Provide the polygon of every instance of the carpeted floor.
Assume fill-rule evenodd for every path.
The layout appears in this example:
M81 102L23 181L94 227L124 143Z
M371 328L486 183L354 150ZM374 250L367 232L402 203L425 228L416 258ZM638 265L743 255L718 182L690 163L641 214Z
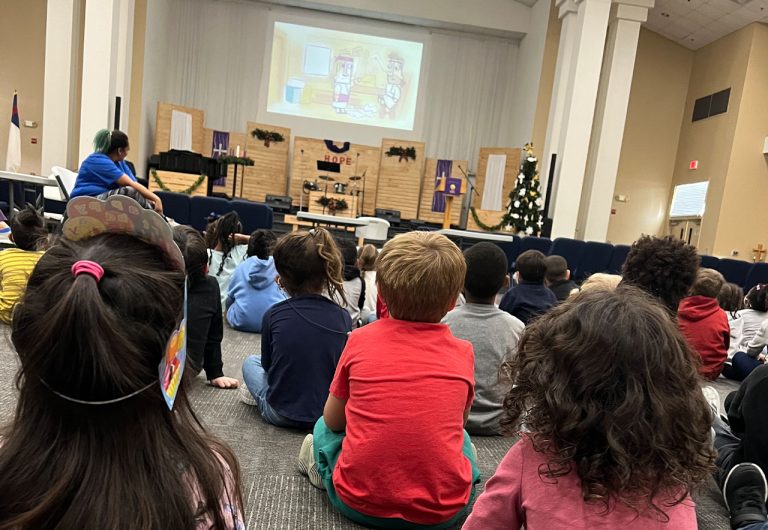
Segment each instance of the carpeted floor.
M190 392L196 411L209 429L232 446L239 458L244 478L243 491L246 503L247 528L251 530L266 529L310 529L329 530L353 528L362 528L344 519L329 505L323 492L312 487L307 480L296 471L295 459L305 433L275 428L262 422L257 410L240 402L237 391L213 390L200 376ZM0 341L0 422L4 423L12 419L16 399L13 381L18 365L17 359L8 339L8 328L2 325L0 332L4 336ZM259 352L260 336L237 332L227 328L223 345L226 375L242 379L241 363L248 355ZM709 487L695 496L700 530L712 530L729 529L727 514L716 486L713 481ZM514 440L498 437L472 437L478 451L478 460L484 479L489 478ZM722 397L737 387L735 383L721 379L715 385Z

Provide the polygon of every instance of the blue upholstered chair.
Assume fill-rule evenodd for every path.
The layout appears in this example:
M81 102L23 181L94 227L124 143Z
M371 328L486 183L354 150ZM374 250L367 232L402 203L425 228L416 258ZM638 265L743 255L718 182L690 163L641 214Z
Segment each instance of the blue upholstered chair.
M507 258L508 264L508 269L512 270L516 259L520 252L520 238L517 236L513 236L514 238L513 242L499 241L493 241L505 254Z
M594 273L602 273L610 270L611 261L614 253L614 246L608 243L590 241L585 244L584 253L577 270L572 270L572 278L579 283Z
M719 259L717 270L722 273L726 280L726 281L731 282L743 287L745 283L749 270L752 264L744 261L731 259L727 258Z
M194 196L190 200L190 213L189 224L196 229L201 231L205 229L207 223L207 219L212 213L222 215L233 210L231 202L223 198L216 197Z
M768 263L757 262L752 264L747 274L743 288L746 294L752 287L758 284L768 283Z
M530 250L538 250L547 255L548 255L553 242L548 238L532 236L528 236L520 239L520 253Z
M243 226L243 233L249 234L258 229L271 229L273 225L273 212L271 208L265 204L244 200L237 199L230 201L232 207L238 214Z
M708 268L712 269L717 270L720 262L720 259L716 257L707 255L700 255L700 266L703 268Z
M587 244L583 241L566 238L556 238L552 243L549 251L549 255L558 255L564 258L567 262L572 275L578 270L584 255Z
M613 274L621 274L622 267L626 259L631 247L627 245L618 244L614 245L613 252L606 272Z
M156 194L161 200L163 205L164 214L178 223L185 225L189 224L190 220L190 216L191 200L189 195L179 193L158 191Z

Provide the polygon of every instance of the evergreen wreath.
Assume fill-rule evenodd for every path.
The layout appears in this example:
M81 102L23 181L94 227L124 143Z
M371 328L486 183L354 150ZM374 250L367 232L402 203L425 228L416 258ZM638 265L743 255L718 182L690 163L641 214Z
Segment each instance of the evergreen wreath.
M286 141L285 140L284 136L278 132L256 128L251 133L252 137L260 140L264 142L264 146L268 148L272 142L277 143Z
M163 191L168 192L180 193L186 195L190 195L199 188L202 183L206 180L207 176L206 174L201 174L199 178L190 186L183 190L179 191L168 188L159 176L155 169L151 169L150 173L153 179L157 184L159 188Z
M415 147L411 146L404 148L401 146L394 146L389 148L389 150L384 154L389 157L398 156L399 158L398 163L409 159L416 160L416 152Z
M230 165L232 164L244 166L253 166L254 162L251 158L245 157L239 157L232 155L222 155L217 160L219 164Z

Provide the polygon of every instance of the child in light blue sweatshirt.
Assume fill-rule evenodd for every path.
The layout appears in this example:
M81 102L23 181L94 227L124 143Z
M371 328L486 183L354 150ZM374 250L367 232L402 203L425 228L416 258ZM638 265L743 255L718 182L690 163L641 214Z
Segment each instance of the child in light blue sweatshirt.
M273 305L288 298L276 283L277 272L271 255L277 240L274 234L267 230L257 230L251 234L248 245L247 254L248 258L237 267L231 277L226 304L226 310L227 320L233 328L242 331L260 333L264 313Z

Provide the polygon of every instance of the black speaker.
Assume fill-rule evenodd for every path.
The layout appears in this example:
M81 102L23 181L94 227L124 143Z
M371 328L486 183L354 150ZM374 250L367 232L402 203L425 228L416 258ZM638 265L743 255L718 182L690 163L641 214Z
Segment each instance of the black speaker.
M120 127L121 104L121 97L116 95L115 101L114 124L114 129L119 131Z
M394 225L398 225L401 221L401 212L397 210L375 208L375 217L387 220L390 224Z
M269 206L275 211L284 212L290 212L292 205L292 198L289 196L267 195L266 196L265 204Z

